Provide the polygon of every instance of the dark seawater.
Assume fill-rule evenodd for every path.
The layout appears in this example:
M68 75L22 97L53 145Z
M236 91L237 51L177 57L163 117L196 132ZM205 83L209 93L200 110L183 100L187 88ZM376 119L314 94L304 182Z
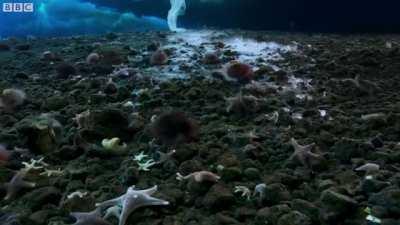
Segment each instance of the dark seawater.
M297 0L187 0L187 13L179 19L179 24L188 28L197 28L210 27L218 29L233 28L248 30L269 30L292 31L321 32L344 32L348 33L361 32L379 32L392 33L400 31L400 17L397 11L400 7L400 2L392 0L374 1L370 0L362 1L355 0L351 1L338 0L334 1ZM11 0L0 0L0 3L17 2L35 2L35 13L8 13L0 12L0 36L23 35L60 36L78 34L93 34L113 31L118 32L153 30L163 30L167 28L165 20L169 9L169 0L121 0L117 1L99 0Z

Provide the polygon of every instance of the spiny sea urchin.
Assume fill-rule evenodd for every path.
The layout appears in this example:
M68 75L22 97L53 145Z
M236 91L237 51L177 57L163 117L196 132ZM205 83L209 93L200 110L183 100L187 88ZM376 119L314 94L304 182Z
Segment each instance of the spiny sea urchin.
M198 131L198 127L195 121L189 118L182 112L168 112L161 115L152 123L151 127L151 131L154 137L155 137L159 140L165 144L170 145L177 144L183 142L189 142L193 141L197 139Z

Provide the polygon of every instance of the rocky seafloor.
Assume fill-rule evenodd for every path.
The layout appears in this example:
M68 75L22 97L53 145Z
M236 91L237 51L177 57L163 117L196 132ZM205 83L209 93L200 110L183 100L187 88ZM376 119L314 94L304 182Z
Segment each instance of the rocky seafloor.
M4 155L0 165L0 184L5 185L0 191L0 225L49 224L53 225L76 224L93 225L118 223L118 213L101 207L96 218L76 221L71 212L90 212L96 209L96 204L123 195L133 184L139 191L157 185L156 198L168 201L169 205L143 206L131 212L125 224L150 225L176 225L241 224L251 225L372 224L399 225L400 218L400 37L395 35L316 35L236 31L191 31L180 34L156 32L49 38L9 38L0 42L0 93L2 92L3 106L0 110L0 154ZM246 81L226 78L227 68L232 60L248 64L253 71ZM5 107L9 88L24 92L23 102L17 102L10 108ZM205 178L200 176L182 177L196 172L205 174ZM153 57L157 49L163 49L163 54ZM121 210L122 204L116 204L116 211ZM99 219L107 214L107 220Z

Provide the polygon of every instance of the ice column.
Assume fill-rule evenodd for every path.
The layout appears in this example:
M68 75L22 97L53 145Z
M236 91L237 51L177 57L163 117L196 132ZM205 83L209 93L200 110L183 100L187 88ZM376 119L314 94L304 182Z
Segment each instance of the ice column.
M185 15L184 14L186 10L186 4L185 0L170 0L171 6L171 8L168 13L168 25L170 30L172 31L181 32L179 31L184 31L185 29L177 27L177 22L178 16L183 15Z

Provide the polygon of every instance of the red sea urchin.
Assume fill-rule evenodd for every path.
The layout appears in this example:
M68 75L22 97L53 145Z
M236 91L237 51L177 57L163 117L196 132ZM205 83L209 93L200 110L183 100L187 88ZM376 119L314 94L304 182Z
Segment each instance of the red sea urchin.
M150 64L153 65L162 65L166 64L168 60L168 55L164 52L166 51L160 50L156 50L152 55L150 59Z
M9 160L11 153L11 152L6 149L6 147L0 144L0 164L3 160L3 162L7 162Z
M151 126L151 131L154 136L163 143L169 145L173 145L184 142L189 142L193 141L197 139L198 131L198 127L194 120L187 117L184 113L180 112L168 112L161 115L155 120Z
M226 73L229 78L232 78L240 82L248 83L249 81L253 79L254 74L253 70L251 66L247 64L238 62L233 62L228 65Z

